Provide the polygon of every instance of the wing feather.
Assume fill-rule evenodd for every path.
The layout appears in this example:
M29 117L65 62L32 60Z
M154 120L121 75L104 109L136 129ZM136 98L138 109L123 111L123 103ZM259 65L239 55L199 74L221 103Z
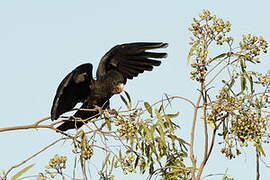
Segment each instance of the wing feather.
M138 43L133 43L118 45L114 47L103 56L99 64L97 71L97 79L103 79L107 73L111 70L116 70L120 72L123 76L126 83L126 79L131 79L138 76L138 74L142 73L145 71L152 71L153 67L161 65L161 61L154 59L156 58L158 59L167 57L167 53L151 52L146 51L150 50L162 48L166 48L169 44L158 42L159 43L145 42L140 42Z
M141 63L138 61L127 61L127 63L123 65L130 68L131 69L137 70L136 69L140 70L144 70L149 71L153 70L153 65L145 63Z
M90 85L93 79L92 76L92 64L88 63L87 64L83 64L77 67L64 78L58 87L56 93L51 111L51 119L53 120L58 119L60 115L72 109L78 102L82 102L86 100L87 97L90 93Z

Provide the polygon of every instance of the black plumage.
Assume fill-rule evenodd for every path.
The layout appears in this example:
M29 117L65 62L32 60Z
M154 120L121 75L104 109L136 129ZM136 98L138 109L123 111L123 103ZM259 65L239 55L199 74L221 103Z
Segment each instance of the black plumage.
M73 109L77 103L82 102L81 108L86 109L95 109L97 106L105 109L109 107L109 100L113 95L121 92L128 79L132 79L145 71L151 71L154 66L159 66L162 62L154 59L164 58L168 55L166 53L152 52L146 51L149 50L168 47L168 43L157 43L143 42L141 43L133 43L118 45L114 47L103 56L99 64L96 74L96 80L93 78L92 73L93 66L89 63L83 64L77 67L64 78L57 89L53 104L51 111L51 119L54 120L58 119L60 115ZM69 120L61 124L57 129L64 131L75 128L79 128L86 122ZM74 115L74 117L84 119L89 119L98 115L98 111L88 111L78 110Z

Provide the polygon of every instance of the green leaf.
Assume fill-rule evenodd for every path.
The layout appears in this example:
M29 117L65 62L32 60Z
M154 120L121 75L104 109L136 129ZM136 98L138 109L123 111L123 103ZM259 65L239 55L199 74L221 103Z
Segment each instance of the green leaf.
M242 60L240 60L240 65L242 72L246 72L246 71L245 68L246 70L246 65L244 61Z
M252 76L246 73L245 74L246 77L249 81L250 85L250 89L253 94L254 92L254 87L253 80Z
M223 132L222 136L223 134L223 139L226 139L228 132L228 128L224 122L223 125Z
M243 92L246 88L246 78L243 76L240 77L241 85L241 92Z
M155 114L158 120L161 121L162 121L162 118L160 113L156 108L155 110Z
M210 63L216 60L224 57L227 56L228 53L223 53L215 57L208 60L208 63Z
M157 128L157 125L153 125L149 130L149 134L148 135L150 139L150 141L151 143L154 137L154 133Z
M145 160L146 159L142 158L142 162L140 166L140 171L143 175L146 169L146 165Z
M108 130L111 130L112 128L110 119L106 118L105 119L105 120Z
M119 155L118 156L121 160L122 158L122 152L123 151L119 150Z
M225 84L227 85L229 90L231 90L231 89L235 82L235 79L233 78L230 83L231 84Z
M145 138L147 142L151 142L152 140L151 141L152 136L152 132L148 129L149 128L144 126L143 128L145 133Z
M165 143L165 134L164 130L165 128L163 120L161 116L161 115L157 109L155 109L155 113L157 118L158 119L157 124L158 125L156 129L157 131L160 135L162 143Z
M192 58L193 53L197 48L199 44L199 41L198 41L194 42L194 43L190 49L187 59L187 63L191 62L190 61L191 56Z
M175 118L179 116L179 112L178 112L174 114L165 114L166 119L167 118L171 118L169 119L174 118Z
M165 144L165 133L162 127L160 126L159 125L156 129L160 136L160 138L161 142L159 143L164 144Z
M154 171L154 163L152 162L150 163L149 174L152 174Z
M255 100L256 106L258 109L261 109L261 103L257 97Z
M263 148L261 144L257 145L256 144L256 149L260 156L263 156L261 155L265 156L266 156L266 155Z
M134 168L136 168L138 164L140 157L137 155L134 166Z
M145 150L144 146L145 148L145 144L142 140L141 145L141 149L143 156L145 151Z
M228 176L224 176L223 179L224 180L234 180L234 178L229 178Z
M102 165L101 171L103 171L105 167L106 166L110 156L110 153L108 153L105 158Z
M229 51L228 56L232 57L232 56L240 58L244 57L244 55L237 53L230 52Z
M248 76L251 77L249 79L251 91L253 94L255 92L254 88L254 84L252 76Z
M235 83L235 79L234 78L229 82L231 83L224 81L226 80L222 80L222 84L223 83L229 88L224 88L224 89L227 93L228 91L232 92L235 96L235 94L232 89L232 88Z
M210 127L214 129L215 127L216 129L216 123L215 125L214 121L207 121L207 123Z
M111 175L114 167L115 161L115 157L117 156L113 156L111 164L111 168L109 172L109 175Z
M76 169L77 165L77 156L75 156L74 161L73 173L73 177L76 177L76 171L77 167Z
M144 105L146 109L151 116L153 115L153 111L151 106L148 102L144 102Z
M150 145L146 145L145 150L145 154L147 158L149 158L150 150Z
M32 164L24 168L13 176L11 179L12 180L16 180L27 171L32 168L35 164Z

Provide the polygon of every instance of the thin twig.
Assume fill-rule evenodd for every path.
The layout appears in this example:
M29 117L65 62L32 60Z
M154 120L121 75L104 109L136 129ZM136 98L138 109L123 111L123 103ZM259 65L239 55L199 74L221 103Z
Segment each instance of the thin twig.
M237 58L236 60L232 61L234 62L228 63L221 68L214 76L205 86L206 87L208 87L221 73L224 69L238 60Z
M59 131L59 130L55 128L51 125L38 125L35 123L30 125L14 126L12 127L0 128L0 132L12 131L17 130L31 129L42 128L46 128L51 129L55 131Z
M206 161L208 160L212 152L214 145L215 141L216 133L218 129L222 123L222 121L220 121L220 122L214 129L212 135L211 143L209 149L207 156Z
M187 102L193 106L195 109L196 106L192 101L184 97L178 96L171 96L171 97L164 99L160 100L150 106L155 106L155 105L164 101L166 101L176 99L181 99Z
M210 69L205 75L206 78L213 70L214 70L222 63L223 63L226 58L222 59L224 60L221 60Z
M17 164L13 166L8 170L7 171L4 176L4 179L7 179L8 174L14 169L22 165L35 157L49 148L59 142L63 140L67 139L69 138L61 138L48 145L36 153L31 156L20 163Z
M260 158L259 153L256 149L256 180L259 180L260 178L260 167L259 160Z

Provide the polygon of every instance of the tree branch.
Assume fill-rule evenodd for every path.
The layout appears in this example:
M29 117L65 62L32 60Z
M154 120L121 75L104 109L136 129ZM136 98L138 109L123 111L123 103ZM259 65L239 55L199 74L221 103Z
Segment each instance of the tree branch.
M194 154L194 145L195 133L197 117L199 107L202 96L202 94L200 94L197 100L197 102L195 106L194 111L192 123L192 127L190 136L191 140L190 141L190 159L192 163L192 168L191 171L193 180L195 177L196 161Z
M206 113L207 107L207 93L205 83L205 81L202 81L201 84L201 92L203 99L203 115L204 131L204 151L203 160L200 165L196 179L199 180L202 174L204 168L206 164L208 157L208 135L207 118L207 111Z

